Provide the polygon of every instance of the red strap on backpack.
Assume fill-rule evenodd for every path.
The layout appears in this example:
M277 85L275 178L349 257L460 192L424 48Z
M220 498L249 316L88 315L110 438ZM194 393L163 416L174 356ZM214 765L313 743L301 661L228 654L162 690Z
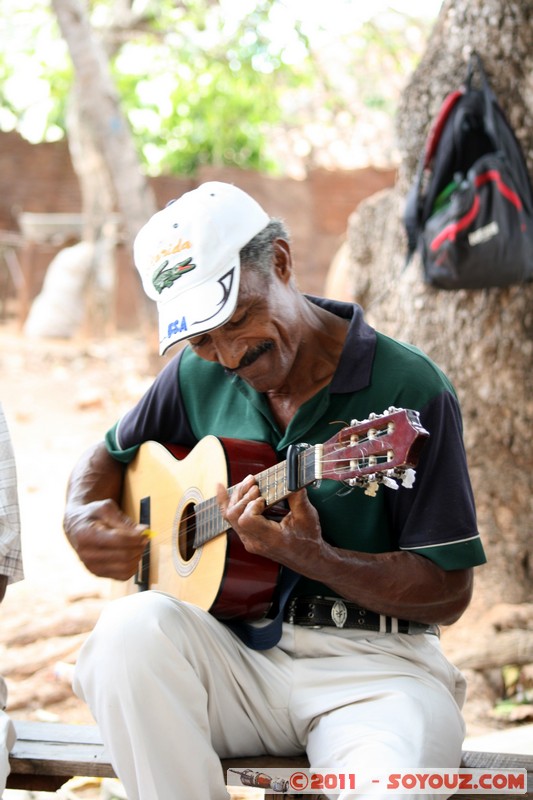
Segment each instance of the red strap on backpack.
M450 92L441 105L439 112L428 135L424 159L424 169L428 168L435 153L437 145L443 129L448 117L456 103L464 94L464 88Z

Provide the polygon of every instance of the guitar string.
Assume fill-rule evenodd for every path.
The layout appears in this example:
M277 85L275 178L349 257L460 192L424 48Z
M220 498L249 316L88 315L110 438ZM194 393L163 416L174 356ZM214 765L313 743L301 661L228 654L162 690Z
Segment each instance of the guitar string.
M196 529L193 534L194 538L198 540L198 546L205 544L217 536L231 529L231 525L222 516L216 496L201 500L195 504L192 499L188 505L195 505L192 513L185 515L178 520L174 517L171 524L152 533L157 539L157 544L161 545L171 541L174 537L177 521L181 529L186 528L191 521L196 520ZM290 494L286 486L286 461L272 466L255 476L261 489L261 483L266 483L265 488L267 492L272 488L276 489L276 494L282 487L282 493L277 502L267 506L269 510ZM338 453L350 445L338 445L338 451L333 451L334 457L322 457L320 461L322 465L339 464L344 461L353 468L354 464L368 461L368 456L363 456L358 458L338 457ZM316 446L312 446L300 454L306 462L310 461L312 456L316 455ZM381 463L385 464L389 463L386 453L381 454L371 454L378 462L371 467L378 467ZM198 531L206 527L210 528L205 536L198 536ZM369 441L376 441L365 438L357 442L357 447ZM230 496L239 484L227 488ZM274 482L270 484L269 479L271 475L275 476ZM261 476L268 476L261 480Z
M211 527L210 535L200 542L200 546L226 530L231 530L231 525L222 517L216 496L205 499L196 504L192 513L179 518L180 527L186 526L191 520L196 520L196 530L207 525ZM264 488L268 491L274 488L283 487L282 496L290 494L286 488L286 474L284 461L271 467L255 476L257 478L267 475L260 483L266 484ZM158 544L163 544L173 539L176 527L175 517L172 524L160 530L154 532L157 537ZM230 496L239 484L227 488ZM272 483L269 479L273 474L275 479ZM213 530L215 523L220 527ZM165 500L161 496L160 501ZM193 505L192 499L189 505ZM200 526L198 523L200 517Z
M281 500L290 494L286 485L286 478L285 463L274 465L263 472L255 476L262 491L262 496L267 502L267 508L273 507ZM194 519L198 520L201 514L204 522L207 517L207 524L212 526L214 522L222 527L217 532L217 534L231 528L230 524L222 517L216 496L201 500L196 504L193 512L180 518L181 523L186 523ZM268 495L274 489L276 495L280 495L277 502L269 502ZM339 459L321 459L321 463L338 463ZM230 497L236 486L227 488ZM309 461L309 451L304 451L305 460ZM195 505L192 497L189 505ZM270 476L274 476L274 481L270 480ZM169 526L168 530L173 529Z

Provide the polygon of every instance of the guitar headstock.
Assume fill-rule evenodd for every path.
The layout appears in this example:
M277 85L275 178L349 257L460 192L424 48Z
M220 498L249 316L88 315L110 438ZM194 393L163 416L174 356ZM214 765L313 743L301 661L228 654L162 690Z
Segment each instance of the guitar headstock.
M421 425L418 411L391 407L382 414L370 414L368 419L360 421L354 420L323 445L322 470L322 477L340 481L350 487L361 486L365 488L367 494L374 494L381 483L391 488L398 488L398 480L408 489L414 483L414 469L418 462L420 452L429 434Z

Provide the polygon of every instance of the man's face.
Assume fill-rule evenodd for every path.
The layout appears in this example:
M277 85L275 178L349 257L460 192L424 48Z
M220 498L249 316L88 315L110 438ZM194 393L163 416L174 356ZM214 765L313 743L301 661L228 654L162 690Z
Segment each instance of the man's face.
M241 274L238 302L235 312L225 325L206 334L191 338L189 342L196 354L203 359L220 363L227 371L238 374L242 379L259 392L274 390L282 387L292 367L299 345L299 324L295 309L295 290L290 281L290 272L281 274L276 269L269 280L255 272L245 270Z

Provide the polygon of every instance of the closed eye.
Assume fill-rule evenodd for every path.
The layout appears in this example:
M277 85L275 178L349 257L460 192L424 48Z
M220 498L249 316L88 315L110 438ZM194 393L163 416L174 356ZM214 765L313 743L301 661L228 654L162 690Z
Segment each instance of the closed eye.
M247 321L248 317L248 312L246 312L241 316L236 318L236 314L231 318L227 324L227 328L233 328L238 327L242 325Z
M194 349L201 348L207 345L209 341L209 337L204 335L204 336L197 337L189 339L190 346Z

